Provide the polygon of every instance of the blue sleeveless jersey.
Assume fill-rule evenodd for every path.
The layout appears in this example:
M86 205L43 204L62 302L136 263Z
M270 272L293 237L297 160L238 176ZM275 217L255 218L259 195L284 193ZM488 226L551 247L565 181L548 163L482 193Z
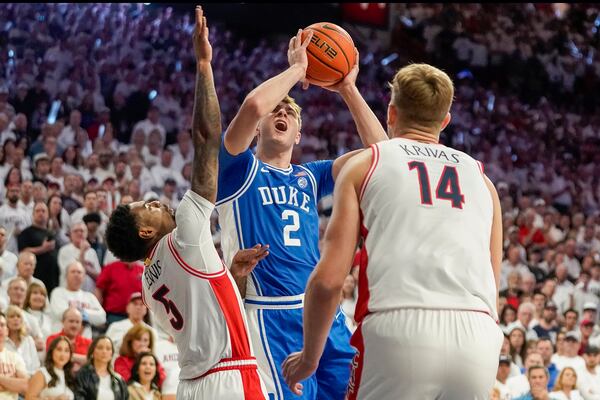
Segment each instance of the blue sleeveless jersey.
M221 231L221 245L225 261L229 266L237 250L251 247L258 243L270 245L269 255L257 265L248 280L247 294L262 296L292 296L304 293L308 277L319 261L318 239L319 225L317 206L319 199L333 191L332 160L312 162L300 165L292 165L286 169L276 168L260 161L248 150L236 156L229 155L222 142L219 157L219 168L217 206Z

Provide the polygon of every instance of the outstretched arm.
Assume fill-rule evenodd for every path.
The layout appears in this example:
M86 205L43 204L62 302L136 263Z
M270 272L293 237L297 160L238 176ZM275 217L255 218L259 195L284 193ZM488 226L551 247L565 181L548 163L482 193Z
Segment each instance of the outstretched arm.
M191 185L191 190L213 203L216 201L218 169L218 156L221 138L221 120L219 104L215 88L211 64L212 56L212 48L209 41L209 34L206 19L203 15L203 9L198 5L195 10L196 16L196 24L193 34L193 41L197 64L197 68L192 128L192 133L194 148L193 171Z
M384 140L388 139L385 129L362 96L356 85L356 81L359 69L359 55L356 50L356 62L353 68L347 76L339 83L335 85L324 88L338 93L346 103L356 125L362 144L366 147ZM354 151L345 154L339 157L333 162L332 174L335 181L339 172L347 161L358 152Z
M282 371L287 384L294 393L301 394L302 386L299 382L310 376L318 366L336 310L339 304L343 283L351 268L359 237L360 215L359 195L360 185L370 165L371 157L370 152L363 152L351 160L341 172L340 177L335 186L333 214L324 237L322 257L311 275L306 288L303 324L304 328L304 347L301 352L291 354L284 362Z
M264 82L249 93L225 133L224 142L225 147L230 154L237 155L247 150L256 134L256 129L261 118L271 112L285 97L294 85L305 78L308 62L306 50L312 36L312 33L301 43L301 29L297 35L290 40L288 54L289 68L272 78Z

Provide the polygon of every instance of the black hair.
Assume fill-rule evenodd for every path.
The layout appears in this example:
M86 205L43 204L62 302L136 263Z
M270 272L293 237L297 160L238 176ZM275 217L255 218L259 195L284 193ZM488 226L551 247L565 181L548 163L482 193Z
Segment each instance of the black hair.
M147 357L151 357L154 359L156 368L155 374L151 382L151 388L156 390L160 390L159 383L158 385L159 379L159 364L158 360L154 354L150 352L142 352L137 356L134 364L131 371L131 377L128 382L128 384L132 384L134 382L140 383L139 369L143 358Z
M138 233L139 226L133 213L128 205L119 205L112 213L109 220L106 231L105 238L108 249L118 258L123 261L130 262L144 259L146 254L148 245L147 241L141 238Z

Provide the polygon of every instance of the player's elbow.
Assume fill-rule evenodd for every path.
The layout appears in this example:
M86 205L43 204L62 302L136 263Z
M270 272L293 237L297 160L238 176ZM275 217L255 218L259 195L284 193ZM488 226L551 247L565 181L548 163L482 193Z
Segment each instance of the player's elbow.
M259 119L263 116L267 114L270 110L266 110L264 102L257 96L252 92L245 98L239 112L244 114L255 119Z
M334 276L330 276L322 274L317 273L310 282L316 292L324 294L335 294L340 293L343 287L343 279L341 281Z

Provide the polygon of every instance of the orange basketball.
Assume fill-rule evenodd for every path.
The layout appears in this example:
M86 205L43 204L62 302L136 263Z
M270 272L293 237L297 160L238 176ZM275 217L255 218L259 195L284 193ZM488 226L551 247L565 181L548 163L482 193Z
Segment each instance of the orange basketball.
M302 31L302 39L303 41L311 30L313 35L307 48L308 64L306 77L311 84L326 87L337 83L343 79L350 71L353 67L356 60L355 47L352 39L348 33L342 28L335 24L327 22L321 22L310 25Z

